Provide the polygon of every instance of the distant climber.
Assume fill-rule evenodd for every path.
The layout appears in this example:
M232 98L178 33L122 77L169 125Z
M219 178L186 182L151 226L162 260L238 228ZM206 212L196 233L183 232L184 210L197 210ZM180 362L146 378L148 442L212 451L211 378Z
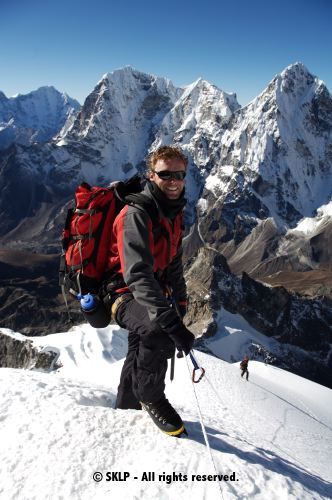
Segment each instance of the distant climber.
M242 379L244 375L245 373L247 382L249 377L248 364L249 360L248 356L245 356L243 360L242 360L240 364L241 374Z

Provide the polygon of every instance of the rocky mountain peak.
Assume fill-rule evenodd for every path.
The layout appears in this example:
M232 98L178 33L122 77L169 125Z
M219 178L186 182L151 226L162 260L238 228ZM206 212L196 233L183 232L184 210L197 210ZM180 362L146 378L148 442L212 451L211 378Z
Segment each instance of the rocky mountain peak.
M172 100L174 100L181 94L181 90L176 88L169 79L142 72L130 66L125 66L125 67L104 75L99 83L104 82L105 88L113 89L113 92L118 92L120 91L125 94L129 94L131 93L134 98L137 92L146 91L153 89L162 92L166 92L172 96Z
M8 98L2 93L0 97L0 121L1 125L0 136L0 149L5 149L14 143L28 146L33 143L39 143L48 141L60 131L69 117L70 117L79 109L80 105L77 101L71 98L66 94L61 93L52 86L45 86L26 94L22 95L20 94L14 97Z
M311 100L321 87L327 90L323 82L309 72L309 70L301 63L296 63L289 66L279 74L274 77L263 92L250 103L242 109L244 110L257 111L262 111L267 116L268 112L272 110L288 113L292 112L296 114L299 107L303 106L307 102Z
M184 92L180 100L179 105L183 102L191 100L193 106L204 107L209 108L213 102L215 108L215 112L221 116L225 116L229 117L234 111L240 108L240 106L236 98L236 94L229 94L219 89L204 79L200 78L192 84L184 88Z
M139 169L160 122L172 107L182 93L181 89L176 89L169 80L140 72L130 67L125 67L103 76L93 91L88 97L73 124L57 141L57 146L69 146L72 151L82 150L83 143L85 152L84 157L80 157L80 169L91 183L102 183L132 175ZM93 169L84 166L93 163Z
M148 99L158 95L167 99L172 103L176 100L179 92L169 80L144 73L138 71L129 66L125 66L127 67L105 74L98 83L93 91L87 98L83 106L79 117L75 126L75 130L86 134L86 128L92 129L98 122L100 114L110 112L117 115L124 120L133 118L132 114L135 114L140 106L145 104Z
M281 229L285 224L292 227L304 216L310 216L318 206L328 201L331 189L326 183L326 174L332 175L332 158L330 153L332 145L332 124L331 120L332 100L325 86L300 63L296 63L274 78L263 92L247 106L234 115L231 125L221 137L222 151L219 166L216 170L223 183L230 183L230 177L224 177L225 165L230 166L226 171L231 173L234 185L235 178L243 195L243 188L247 187L265 206Z
M317 78L309 72L305 65L300 62L295 62L297 63L292 64L287 67L280 73L279 78L282 82L283 90L286 92L296 91L302 87L307 86L311 86Z
M219 89L205 80L201 78L184 88L182 94L172 108L165 116L161 123L155 142L152 146L152 149L161 144L174 143L180 144L192 159L193 163L201 167L206 166L208 159L207 142L214 140L219 140L220 135L220 131L230 118L235 111L240 108L235 94L228 94Z

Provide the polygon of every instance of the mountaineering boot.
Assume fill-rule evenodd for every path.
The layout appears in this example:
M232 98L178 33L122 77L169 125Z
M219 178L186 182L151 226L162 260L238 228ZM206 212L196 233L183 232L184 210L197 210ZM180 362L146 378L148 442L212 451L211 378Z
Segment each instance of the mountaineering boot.
M169 402L165 397L164 397L157 402L153 403L145 402L141 402L142 408L147 411L149 415L160 430L165 433L169 435L179 437L183 434L187 435L184 425L181 418Z

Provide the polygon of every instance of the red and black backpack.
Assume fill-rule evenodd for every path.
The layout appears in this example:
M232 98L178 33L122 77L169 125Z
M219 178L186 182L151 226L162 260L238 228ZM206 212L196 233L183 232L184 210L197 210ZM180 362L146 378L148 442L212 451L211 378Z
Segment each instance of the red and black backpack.
M136 195L142 191L141 178L137 175L127 181L115 183L109 187L92 187L86 183L79 185L75 193L75 206L68 210L65 224L62 235L62 251L60 263L59 282L67 305L66 292L74 295L90 293L98 294L105 271L107 259L107 253L111 243L112 226L117 215L125 205L129 203L130 195L135 193L135 203L148 212L152 220L153 224L157 224L158 217L157 208L145 194Z

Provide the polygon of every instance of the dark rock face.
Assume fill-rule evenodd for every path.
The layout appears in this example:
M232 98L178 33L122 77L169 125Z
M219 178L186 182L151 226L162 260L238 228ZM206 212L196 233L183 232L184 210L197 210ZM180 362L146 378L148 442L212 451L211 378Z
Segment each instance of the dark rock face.
M14 338L0 330L0 367L12 368L35 369L48 371L55 370L61 366L56 363L58 357L58 353L50 350L42 352L33 347L31 341L22 340Z
M1 278L0 301L0 327L7 328L32 336L44 335L61 331L67 330L74 324L69 322L67 313L58 283L58 275L59 255L39 255L8 249L0 251L0 272ZM75 301L71 301L70 305L72 318L76 324L82 322L83 318Z
M97 105L100 91L102 86L102 81L95 88L88 96L78 114L77 120L75 122L72 132L73 133L79 132L85 128L93 113ZM105 99L110 100L109 93L105 92Z
M58 186L56 182L46 179L39 171L31 172L26 166L24 161L25 147L11 146L13 147L0 155L0 213L5 214L0 220L1 245L11 245L21 248L32 248L43 253L54 252L59 245L59 238L64 217L61 215L61 224L57 226L57 221L70 192L72 197L72 189L69 185L65 188ZM34 153L37 157L36 161L43 160L39 157L40 146L29 148L29 154Z
M223 308L234 314L241 314L255 329L269 337L273 337L280 342L282 355L278 353L271 353L277 359L276 364L288 370L332 388L331 370L332 366L332 357L330 353L330 345L332 341L332 302L325 299L307 299L288 291L282 287L271 288L257 282L244 273L241 278L232 275L225 259L221 254L211 249L201 249L194 263L190 268L187 274L188 289L190 298L189 309L186 321L189 326L194 326L197 318L200 327L205 324L205 332L201 341L214 335L217 329L216 318L217 311Z
M323 299L313 299L309 300L288 292L282 287L270 288L258 283L251 278L243 272L241 283L245 305L237 304L242 310L241 314L246 318L248 322L267 335L276 337L281 343L288 343L313 351L320 350L326 356L329 352L329 343L332 339L332 331L330 327L332 323L332 312L331 303Z
M235 245L239 244L251 233L258 223L257 214L262 218L267 218L269 214L267 207L256 197L254 193L245 190L239 195L235 197L231 195L227 196L225 200L221 203L217 203L215 207L211 209L206 217L200 221L200 228L206 242L213 245L217 248L223 244L233 240Z
M332 126L332 104L331 97L326 87L321 87L313 99L311 104L309 118L311 127L314 127L318 137L321 133L331 132Z

